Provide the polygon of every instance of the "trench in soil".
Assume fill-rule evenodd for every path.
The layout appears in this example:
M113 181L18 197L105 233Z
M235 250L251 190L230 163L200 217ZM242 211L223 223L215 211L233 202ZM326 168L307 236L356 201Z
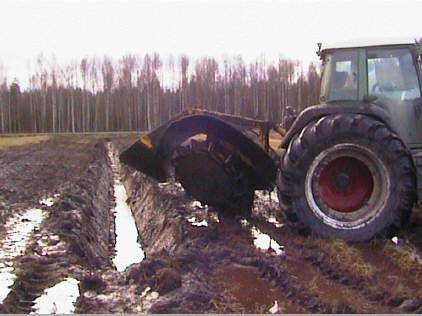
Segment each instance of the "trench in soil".
M114 178L114 196L116 205L114 209L115 217L115 225L116 241L115 250L116 254L112 261L120 273L132 264L141 262L144 258L145 254L141 246L138 242L138 230L131 210L127 202L127 195L126 190L120 179L120 163L112 146L109 142L108 145L108 154L113 172Z

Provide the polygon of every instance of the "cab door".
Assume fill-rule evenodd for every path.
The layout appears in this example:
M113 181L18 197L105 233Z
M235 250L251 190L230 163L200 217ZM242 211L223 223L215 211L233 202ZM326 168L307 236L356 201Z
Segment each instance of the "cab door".
M367 49L367 61L368 95L375 99L374 103L386 109L391 115L392 120L399 135L410 148L422 144L422 116L421 89L420 80L418 74L419 70L419 66L411 51L408 47L390 48L375 48Z

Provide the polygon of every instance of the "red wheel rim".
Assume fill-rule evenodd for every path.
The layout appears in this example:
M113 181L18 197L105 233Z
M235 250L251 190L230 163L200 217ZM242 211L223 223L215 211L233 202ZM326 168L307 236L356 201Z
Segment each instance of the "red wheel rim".
M331 208L339 212L353 212L362 208L369 199L373 191L373 179L370 169L361 161L352 157L340 157L329 162L323 169L320 174L318 183L320 200Z

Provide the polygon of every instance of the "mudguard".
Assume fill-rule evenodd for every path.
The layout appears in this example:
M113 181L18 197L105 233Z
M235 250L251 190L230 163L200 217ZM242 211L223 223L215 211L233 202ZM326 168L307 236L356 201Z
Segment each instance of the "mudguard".
M387 125L392 130L396 132L394 125L388 112L379 106L374 104L348 101L346 102L339 102L326 104L322 104L309 107L302 111L296 119L293 124L284 137L281 146L286 149L294 136L302 130L305 126L311 122L328 115L343 113L355 113L370 116L375 118Z

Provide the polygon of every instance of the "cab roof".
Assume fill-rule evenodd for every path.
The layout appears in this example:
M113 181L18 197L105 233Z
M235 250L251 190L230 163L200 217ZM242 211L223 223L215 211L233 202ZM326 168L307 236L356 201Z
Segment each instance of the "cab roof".
M415 38L395 38L393 39L370 39L358 40L347 42L336 43L328 44L322 44L320 52L323 52L329 50L345 48L354 48L371 47L384 46L407 45L418 45L416 44L422 45L422 43L417 41Z

